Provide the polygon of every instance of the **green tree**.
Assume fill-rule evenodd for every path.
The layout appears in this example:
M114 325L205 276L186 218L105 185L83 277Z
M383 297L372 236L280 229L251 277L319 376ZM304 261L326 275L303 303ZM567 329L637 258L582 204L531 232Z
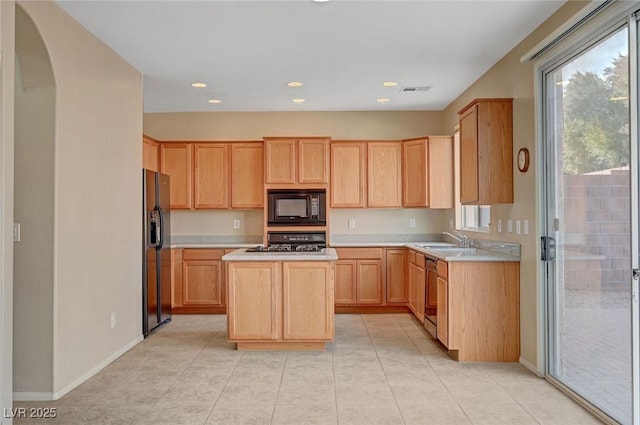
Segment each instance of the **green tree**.
M628 56L619 55L603 72L602 77L594 72L577 72L573 74L564 90L564 172L568 174L582 174L619 167L628 164L629 153L628 60Z

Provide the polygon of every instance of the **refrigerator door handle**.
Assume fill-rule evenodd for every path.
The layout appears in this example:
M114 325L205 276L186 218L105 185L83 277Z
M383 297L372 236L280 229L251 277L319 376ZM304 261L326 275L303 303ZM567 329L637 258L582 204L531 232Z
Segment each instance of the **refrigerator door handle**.
M162 230L164 226L164 213L162 209L163 208L156 207L157 209L158 217L159 219L157 225L157 245L156 245L158 249L162 248L164 244L164 239L163 230Z

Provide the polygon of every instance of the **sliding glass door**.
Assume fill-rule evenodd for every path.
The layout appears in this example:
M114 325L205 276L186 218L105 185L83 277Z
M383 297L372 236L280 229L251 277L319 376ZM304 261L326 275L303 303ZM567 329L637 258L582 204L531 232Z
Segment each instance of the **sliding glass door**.
M636 31L622 21L618 26L586 42L583 49L558 61L543 72L544 102L544 161L546 229L542 242L546 265L547 314L547 372L549 376L621 424L633 424L633 385L632 359L638 343L632 336L633 308L632 304L633 258L637 258L637 239L631 236L637 233L637 196L632 195L632 187L637 189L637 150L632 144L637 144L630 113L638 114L629 107L636 104L629 83L636 75L630 75L629 60L637 61L637 52L632 50Z

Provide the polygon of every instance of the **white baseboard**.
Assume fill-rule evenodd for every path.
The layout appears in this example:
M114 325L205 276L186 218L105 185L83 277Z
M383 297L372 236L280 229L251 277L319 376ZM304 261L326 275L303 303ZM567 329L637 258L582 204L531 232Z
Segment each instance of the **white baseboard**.
M123 354L139 343L144 339L141 334L132 341L110 356L69 384L58 391L50 393L44 392L13 392L13 398L16 401L53 401L59 399L103 369Z
M544 376L542 374L535 365L530 362L522 357L519 357L519 363L525 367L527 369L538 376L540 377Z
M13 401L51 401L55 400L53 397L53 393L49 392L13 392Z

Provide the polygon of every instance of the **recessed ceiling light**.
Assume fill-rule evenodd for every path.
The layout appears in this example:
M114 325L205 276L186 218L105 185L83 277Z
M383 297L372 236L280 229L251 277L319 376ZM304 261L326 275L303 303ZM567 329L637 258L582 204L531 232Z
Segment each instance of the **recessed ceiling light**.
M220 99L209 99L208 102L214 104L218 104L222 102L222 100Z
M303 86L303 82L293 81L286 84L290 87L299 87Z
M381 97L382 98L378 98L377 101L379 103L386 103L390 101L390 99L389 98L385 98Z
M203 88L207 87L207 84L205 83L199 82L195 82L191 84L193 86L191 87L199 88Z
M319 3L323 3L331 1L329 0L313 0L313 2Z
M398 83L394 81L384 81L382 84L383 86L388 87L394 87L398 85Z
M303 98L296 98L292 99L292 102L297 103L304 103L305 101L305 99Z

